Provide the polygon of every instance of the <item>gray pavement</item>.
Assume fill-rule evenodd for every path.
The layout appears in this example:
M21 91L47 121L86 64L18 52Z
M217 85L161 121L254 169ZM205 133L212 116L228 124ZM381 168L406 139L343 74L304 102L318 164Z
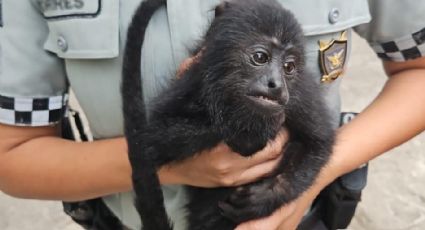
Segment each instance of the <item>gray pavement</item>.
M363 200L359 206L349 229L362 230L425 230L425 132L407 143L372 161L370 165L369 181L363 195ZM12 198L0 192L0 230L82 230L63 214L60 202L47 201L25 200ZM355 36L353 51L341 91L343 95L343 107L345 111L361 111L379 92L385 80L384 74L376 57L363 40ZM370 134L372 139L374 134Z

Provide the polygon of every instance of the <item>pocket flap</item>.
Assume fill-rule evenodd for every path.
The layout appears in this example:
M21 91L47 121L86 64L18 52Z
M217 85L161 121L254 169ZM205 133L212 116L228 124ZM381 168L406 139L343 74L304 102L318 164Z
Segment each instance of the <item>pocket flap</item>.
M40 2L40 6L47 21L49 29L49 35L43 47L47 50L56 53L60 58L75 59L88 59L111 58L117 57L119 52L119 1L113 0L54 0L45 0Z

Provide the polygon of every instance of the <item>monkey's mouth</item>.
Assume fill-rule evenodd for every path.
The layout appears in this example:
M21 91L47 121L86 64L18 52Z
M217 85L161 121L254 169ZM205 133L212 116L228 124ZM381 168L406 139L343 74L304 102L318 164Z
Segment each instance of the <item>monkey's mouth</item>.
M280 106L283 104L278 99L271 97L263 95L248 95L249 98L255 102L265 106Z

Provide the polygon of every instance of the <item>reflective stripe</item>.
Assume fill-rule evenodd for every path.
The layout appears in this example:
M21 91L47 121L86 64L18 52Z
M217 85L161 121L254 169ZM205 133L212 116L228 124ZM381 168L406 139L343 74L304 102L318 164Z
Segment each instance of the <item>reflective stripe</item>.
M396 61L404 61L421 57L425 57L425 28L416 32L400 38L387 42L379 44L373 45L372 47L375 51L379 57L385 60Z
M0 123L12 125L33 126L44 126L54 124L60 121L63 116L65 112L68 99L68 95L66 94L62 96L56 96L44 98L17 98L4 96L0 95Z

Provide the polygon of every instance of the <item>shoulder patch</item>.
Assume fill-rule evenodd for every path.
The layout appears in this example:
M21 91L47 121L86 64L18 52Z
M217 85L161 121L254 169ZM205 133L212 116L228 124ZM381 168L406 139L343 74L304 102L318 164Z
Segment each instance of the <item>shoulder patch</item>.
M340 38L336 40L334 39L330 41L319 41L320 50L319 51L319 58L320 66L323 76L322 74L321 82L332 82L340 76L344 70L346 60L347 46L347 40L346 31L342 32L342 33Z
M101 0L36 0L43 14L46 19L59 19L73 17L96 17L100 13L101 9Z

